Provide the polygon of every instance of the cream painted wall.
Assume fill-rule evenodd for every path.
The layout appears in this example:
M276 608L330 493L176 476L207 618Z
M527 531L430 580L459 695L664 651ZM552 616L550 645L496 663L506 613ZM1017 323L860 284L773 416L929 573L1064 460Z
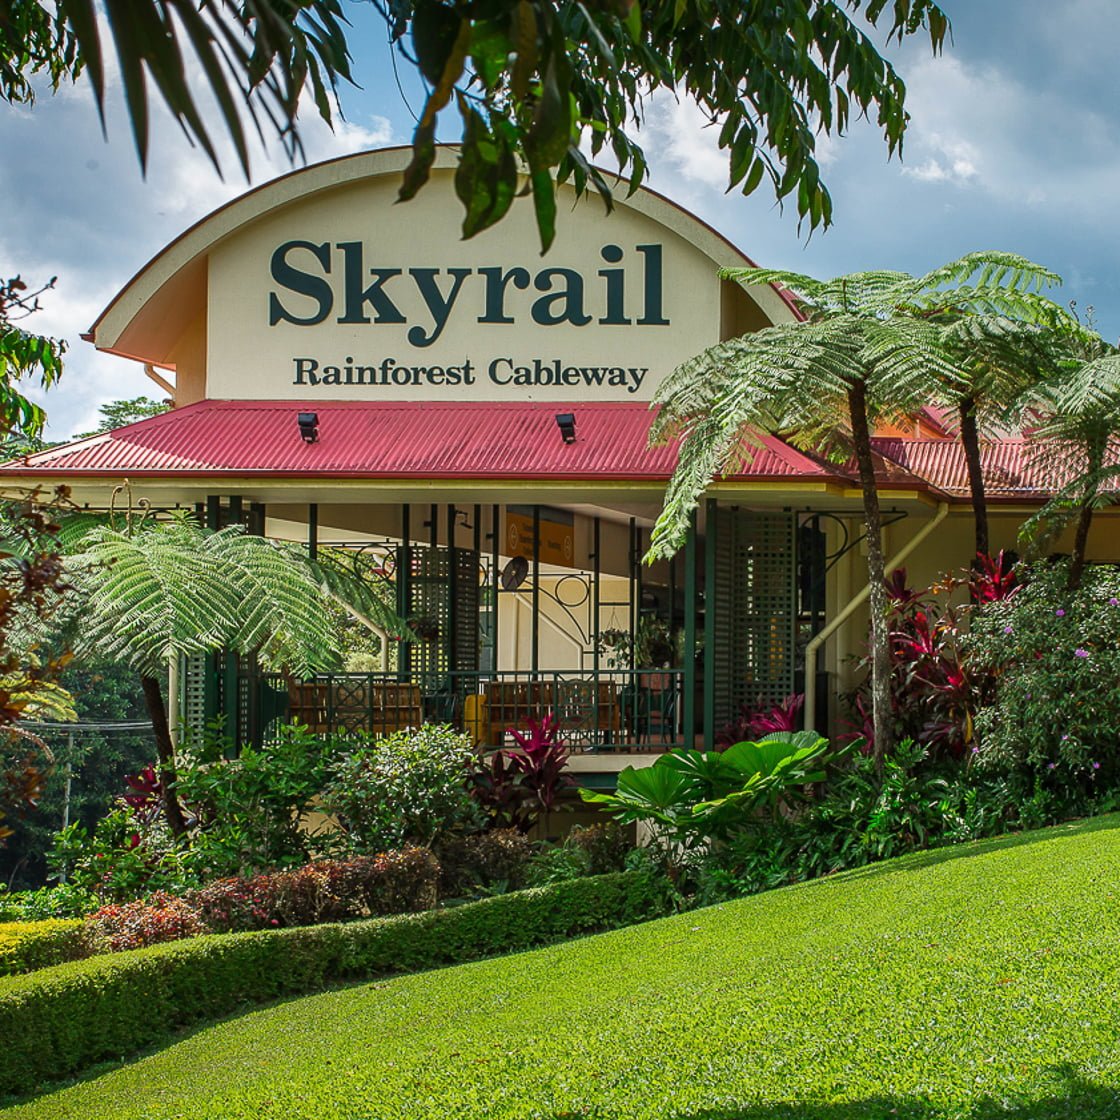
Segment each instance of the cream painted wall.
M183 332L168 357L175 370L175 382L174 405L178 407L204 399L206 394L206 313L200 312Z
M420 196L405 208L393 206L399 183L396 175L384 175L311 195L244 226L212 249L209 262L208 397L251 399L318 399L645 400L673 366L719 339L722 296L714 262L679 235L630 207L620 206L608 217L598 203L585 199L567 216L565 233L545 258L540 257L530 209L516 207L500 225L466 242L459 235L460 216L449 171L438 171ZM386 358L409 368L462 370L471 361L475 384L450 386L448 373L407 386L296 384L295 358L314 360L323 366L380 366ZM402 270L383 285L407 323L343 324L344 253L339 243L361 243L362 287L371 283L370 268ZM318 326L302 326L282 321L269 326L271 292L291 315L308 318L320 308L316 299L282 288L269 274L277 247L292 241L329 246L329 277L311 249L291 248L286 260L332 286L332 313ZM501 380L511 376L507 359L519 367L558 361L562 369L607 368L625 370L624 384L591 386L579 375L573 385L500 385L487 375L492 362ZM533 305L568 284L553 269L569 269L583 277L586 325L534 323L529 314ZM449 268L469 269L440 336L429 346L415 345L416 331L430 333L435 319L409 269L438 269L433 307L453 291ZM507 285L504 311L515 322L481 324L487 283L478 268L524 269L532 279L528 291ZM649 261L637 245L662 247L662 325L642 325L642 314L654 315L644 288ZM622 270L624 325L608 324L606 271ZM749 299L732 298L736 318L753 314ZM618 246L623 255L617 263L603 259L603 246ZM561 207L570 206L570 188L561 188ZM368 302L361 311L373 319L376 311Z

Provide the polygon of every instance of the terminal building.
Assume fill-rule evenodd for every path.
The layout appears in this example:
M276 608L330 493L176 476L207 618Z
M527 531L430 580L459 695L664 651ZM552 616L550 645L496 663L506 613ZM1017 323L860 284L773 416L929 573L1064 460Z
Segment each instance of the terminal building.
M117 486L158 509L194 509L213 527L242 522L252 532L345 550L359 573L381 583L414 632L407 644L385 634L378 663L305 682L269 676L219 658L183 674L181 712L191 721L224 711L242 740L260 739L279 719L376 733L429 720L458 723L480 743L496 745L531 718L554 715L585 782L608 783L617 769L675 745L709 742L738 711L810 692L810 719L825 732L843 729L840 704L866 640L864 532L856 473L765 436L751 462L711 484L686 547L670 562L642 563L677 449L648 446L653 391L677 364L720 340L797 317L788 295L767 286L749 290L718 278L718 268L750 263L743 252L673 202L645 188L615 202L614 213L561 187L558 241L543 258L528 205L472 240L461 240L451 157L444 157L416 201L394 204L407 149L362 153L306 168L259 187L211 214L165 248L124 287L86 336L99 350L142 365L173 400L171 412L0 466L5 489L66 484L80 505L107 510ZM957 443L933 410L876 437L888 565L905 564L916 586L969 563L973 528L965 468ZM1017 439L986 447L993 548L1014 547L1017 528L1046 496ZM1094 537L1102 560L1116 531L1103 524Z

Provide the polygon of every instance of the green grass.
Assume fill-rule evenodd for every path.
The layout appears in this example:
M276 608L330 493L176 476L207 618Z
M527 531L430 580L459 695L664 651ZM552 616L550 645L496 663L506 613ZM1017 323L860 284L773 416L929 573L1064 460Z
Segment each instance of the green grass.
M668 1120L873 1120L899 1117L1042 1120L1120 1117L1120 818L1112 817L1017 838L933 853L548 949L292 1000L203 1030L132 1064L16 1107L4 1115L25 1118L283 1118L287 1120L387 1120L398 1117L576 1120L658 1117Z

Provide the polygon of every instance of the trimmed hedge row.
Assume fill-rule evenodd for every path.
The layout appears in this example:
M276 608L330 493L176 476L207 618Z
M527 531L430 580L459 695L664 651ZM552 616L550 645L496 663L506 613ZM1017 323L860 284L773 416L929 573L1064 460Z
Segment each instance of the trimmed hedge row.
M495 897L449 909L340 924L208 936L67 964L0 982L0 1093L29 1093L47 1081L73 1074L102 1059L119 1059L181 1027L228 1014L242 1004L316 990L340 980L416 970L534 947L580 934L629 925L667 912L666 896L655 880L641 873L627 872L592 877Z
M0 976L7 976L31 971L88 957L92 950L92 939L84 922L79 919L48 919L39 921L0 923Z

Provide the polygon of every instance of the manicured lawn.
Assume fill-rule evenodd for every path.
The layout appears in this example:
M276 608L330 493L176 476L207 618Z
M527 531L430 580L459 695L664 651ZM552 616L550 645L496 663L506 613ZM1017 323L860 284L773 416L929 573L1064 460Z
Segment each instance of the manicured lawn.
M1120 1117L1120 818L1112 818L920 857L552 948L287 1002L204 1030L140 1061L10 1110L12 1118L349 1118L670 1118L674 1120L873 1120L901 1117L1035 1120Z

